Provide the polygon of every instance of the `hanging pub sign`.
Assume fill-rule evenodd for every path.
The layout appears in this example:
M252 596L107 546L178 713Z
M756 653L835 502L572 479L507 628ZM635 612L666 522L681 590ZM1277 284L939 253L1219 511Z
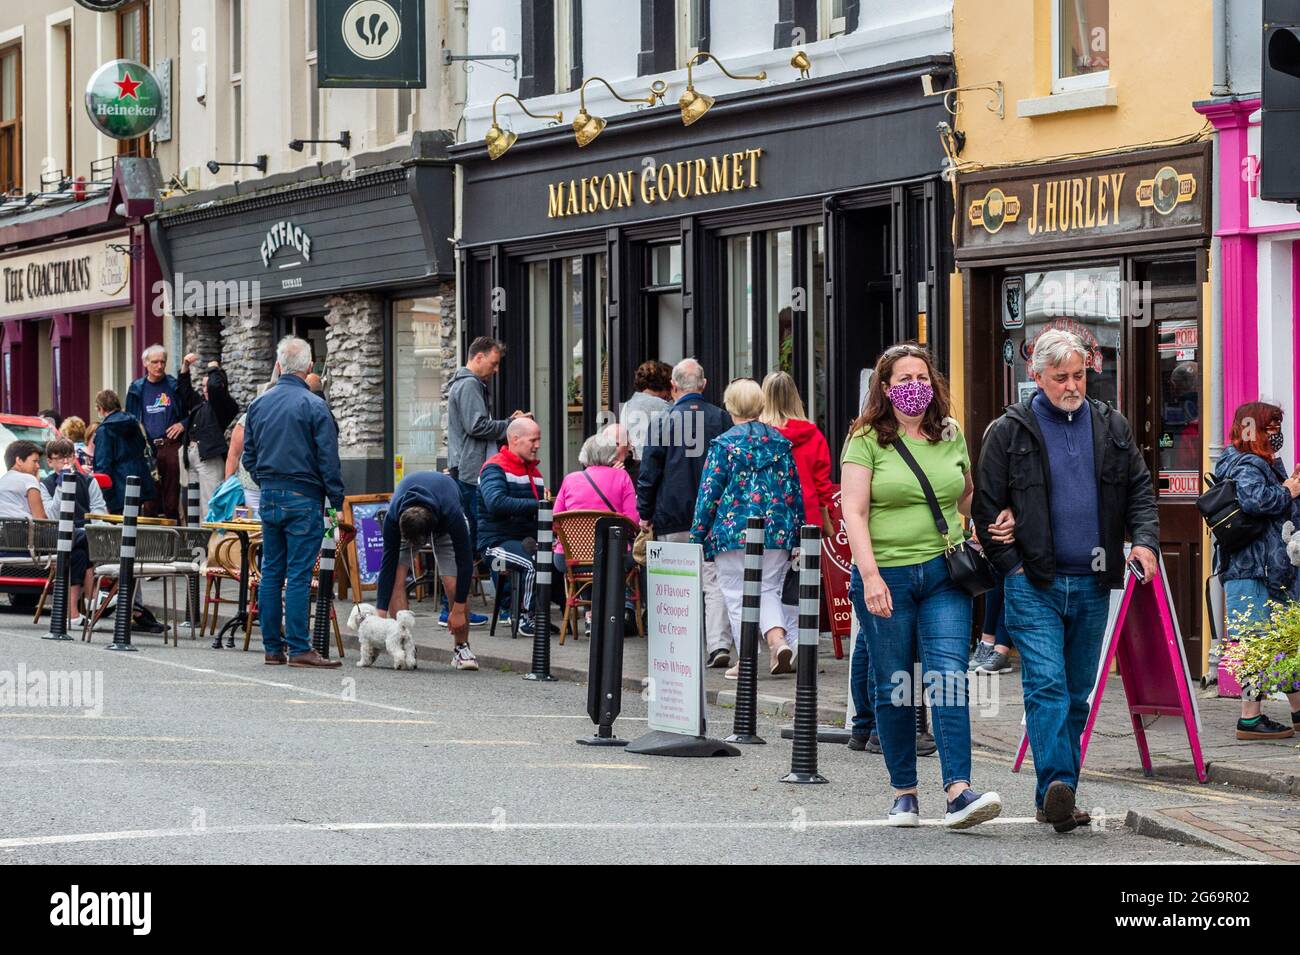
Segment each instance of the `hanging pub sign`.
M1052 249L1082 249L1124 242L1202 237L1211 221L1208 203L1209 156L1207 143L1198 144L972 173L961 177L957 258L961 261Z
M161 84L148 68L134 60L119 59L106 62L91 76L85 91L86 109L93 124L99 131L112 138L120 140L134 139L145 134L157 124L164 114L164 97Z
M424 0L314 0L317 4L318 87L323 88L422 88L426 85Z
M93 12L110 12L124 5L129 0L75 0L80 6Z

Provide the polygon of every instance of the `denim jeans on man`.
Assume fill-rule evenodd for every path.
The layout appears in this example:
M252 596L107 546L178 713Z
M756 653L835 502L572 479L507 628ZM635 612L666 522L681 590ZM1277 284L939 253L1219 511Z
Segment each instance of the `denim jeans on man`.
M971 782L971 749L967 691L968 648L972 616L972 599L952 581L942 555L919 564L880 568L881 575L890 592L893 608L891 617L869 616L868 639L872 673L875 684L875 720L892 787L902 790L917 787L915 710L911 703L896 706L892 697L897 686L903 699L911 701L915 682L913 665L919 656L923 678L917 689L925 689L933 719L933 731L940 759L944 788L958 782ZM929 683L935 681L932 696Z
M259 617L265 654L283 653L287 642L290 657L306 653L312 649L309 637L309 608L311 580L324 535L323 500L285 489L263 489L260 504L263 537L261 579L259 587ZM284 591L282 624L282 586Z
M853 736L866 738L876 731L876 721L874 711L874 680L872 675L870 655L867 637L870 615L866 608L862 579L859 571L855 565L852 569L849 592L850 600L859 624L852 652L850 678L850 691L854 708L854 714L851 730Z
M1005 617L1021 657L1023 691L1027 725L1037 777L1036 806L1041 809L1047 787L1058 780L1076 791L1081 761L1080 740L1089 712L1088 697L1094 686L1109 608L1110 591L1102 587L1095 575L1057 575L1051 587L1039 589L1021 572L1004 579Z

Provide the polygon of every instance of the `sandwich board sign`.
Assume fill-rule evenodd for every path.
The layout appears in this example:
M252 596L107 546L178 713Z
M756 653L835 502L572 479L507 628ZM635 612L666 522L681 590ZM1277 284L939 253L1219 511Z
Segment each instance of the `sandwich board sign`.
M1112 592L1110 616L1090 700L1090 712L1080 739L1082 767L1113 663L1117 663L1144 775L1154 775L1142 717L1149 715L1180 717L1187 734L1196 775L1201 783L1208 781L1200 741L1201 720L1192 681L1161 555L1157 579L1145 585L1127 568L1124 589ZM1018 772L1029 746L1027 732L1022 737L1012 771Z
M734 746L706 738L704 670L705 644L703 629L703 550L698 544L652 541L646 546L648 675L646 679L647 726L651 732L629 744L625 752L659 755L689 756L740 755Z

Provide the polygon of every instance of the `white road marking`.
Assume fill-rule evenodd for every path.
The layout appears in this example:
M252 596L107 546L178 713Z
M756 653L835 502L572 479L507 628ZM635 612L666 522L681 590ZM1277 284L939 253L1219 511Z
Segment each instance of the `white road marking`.
M122 736L100 735L14 735L2 737L4 741L82 741L105 742L152 742L175 743L218 743L226 741L217 739L172 737L166 736Z
M368 822L262 824L230 826L209 826L201 830L189 828L147 829L20 837L0 839L0 849L201 836L307 832L347 832L388 830L405 831L480 831L497 832L520 831L685 831L738 830L796 831L791 820L748 822L730 820L668 823L644 822ZM860 820L802 820L798 829L850 829L888 827L888 820L876 818ZM1033 825L1035 820L1031 817L993 819L984 825ZM941 821L922 819L922 826L941 827Z

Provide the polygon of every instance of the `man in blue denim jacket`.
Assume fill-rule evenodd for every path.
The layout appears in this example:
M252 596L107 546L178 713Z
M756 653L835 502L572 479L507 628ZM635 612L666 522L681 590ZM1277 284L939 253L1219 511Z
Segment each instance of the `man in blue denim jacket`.
M262 577L259 589L260 615L266 665L286 664L285 646L287 642L289 667L337 668L341 661L324 659L309 645L308 611L312 573L324 534L323 508L326 498L335 509L341 508L344 494L338 450L337 431L323 399L311 392L305 380L313 365L310 344L301 338L285 337L277 347L276 373L278 380L249 406L245 422L243 465L261 489L260 513L263 531Z

